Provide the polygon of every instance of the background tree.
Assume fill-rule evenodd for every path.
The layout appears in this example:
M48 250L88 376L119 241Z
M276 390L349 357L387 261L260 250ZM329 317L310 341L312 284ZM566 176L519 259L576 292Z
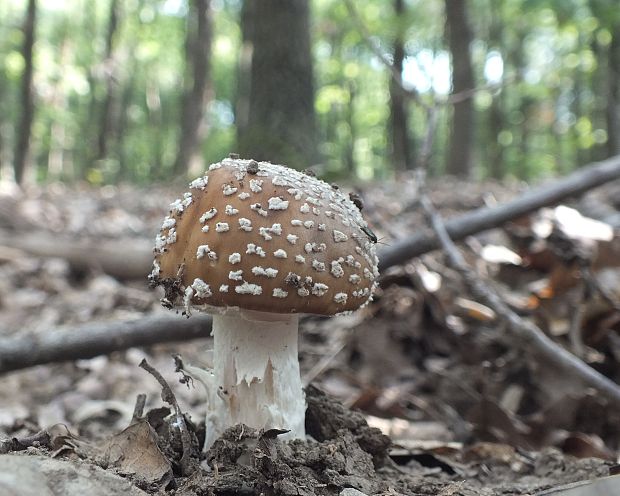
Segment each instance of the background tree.
M429 164L429 174L476 172L476 176L535 178L569 171L576 166L620 151L619 14L616 0L429 0L425 2L381 1L353 2L357 20L340 0L293 0L218 1L211 4L154 0L36 2L36 36L27 37L30 0L0 1L0 174L4 178L31 176L40 180L84 180L96 185L121 181L149 182L184 176L192 163L196 169L233 151L299 165L320 164L323 177L335 180L342 176L371 180L389 176L417 158L413 145L423 140L427 132L426 107L436 107L438 123ZM377 56L377 50L391 60L405 87L413 88L420 99L401 102L389 69ZM474 93L454 106L440 104L451 94L475 88ZM469 16L463 32L462 8ZM454 84L449 86L452 60ZM460 64L469 65L463 78ZM24 52L31 41L31 56Z
M35 39L36 0L28 0L27 9L23 26L23 44L22 53L24 64L24 68L21 85L21 115L16 132L17 137L14 158L14 175L17 183L21 184L23 180L27 164L29 160L31 136L31 129L34 116L33 67L33 50Z
M391 150L393 165L398 171L414 168L413 156L410 135L407 99L402 88L403 84L402 77L405 55L404 37L406 32L408 18L406 12L404 0L394 0L395 28L393 55L393 63L395 71L399 76L396 81L393 77L390 81L390 116Z
M466 0L445 0L446 22L446 36L451 55L452 73L452 94L459 94L474 88L473 68L470 51L472 35L468 19L467 4ZM474 110L471 98L465 98L454 104L446 168L448 173L463 177L467 177L471 173L472 167L472 149L474 133Z
M199 147L206 132L206 124L204 118L208 97L209 64L212 32L209 10L209 0L192 0L190 12L187 19L186 58L186 72L185 87L182 106L181 131L179 139L179 146L174 168L175 174L186 174L191 169L200 169L200 158ZM198 161L198 165L192 165Z
M242 17L244 41L252 46L246 49L251 53L249 81L240 81L240 88L249 88L247 120L241 119L238 129L239 152L244 156L290 164L300 169L313 164L317 157L317 150L314 105L314 87L310 35L309 0L245 0L244 5L245 13ZM242 71L239 76L248 77L247 71ZM246 9L251 9L251 16Z

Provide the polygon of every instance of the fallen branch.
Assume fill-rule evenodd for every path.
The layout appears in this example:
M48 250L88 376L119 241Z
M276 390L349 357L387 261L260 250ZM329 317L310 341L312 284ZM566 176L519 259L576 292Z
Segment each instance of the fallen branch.
M450 237L447 227L426 194L420 194L420 203L428 217L438 241L447 257L450 266L461 274L472 293L486 305L495 311L498 316L507 324L506 328L516 336L523 347L532 350L548 363L552 364L570 376L578 379L586 385L597 390L616 406L620 406L620 386L595 370L571 353L551 340L534 324L523 319L517 314L489 287L482 282L470 268Z
M457 241L474 234L496 227L546 206L555 204L569 197L579 195L591 189L616 179L620 178L620 156L615 156L606 160L594 163L550 184L536 188L511 201L499 206L490 208L481 208L445 221L445 227L451 239ZM427 230L406 238L380 250L379 255L379 270L383 271L392 266L400 264L410 259L440 247L440 242L431 231Z
M72 328L51 329L43 335L3 338L0 345L0 373L21 369L42 364L90 358L138 346L148 346L164 342L185 341L209 336L211 328L211 317L207 315L195 315L190 319L183 318L179 315L165 315L167 316L147 317L134 320L92 323Z
M153 257L152 252L153 242L142 238L134 238L121 240L101 241L81 241L71 237L48 233L43 231L27 232L11 232L2 230L0 234L0 246L21 250L35 256L51 258L64 258L74 270L82 271L90 269L100 270L120 280L126 280L146 278L151 269Z

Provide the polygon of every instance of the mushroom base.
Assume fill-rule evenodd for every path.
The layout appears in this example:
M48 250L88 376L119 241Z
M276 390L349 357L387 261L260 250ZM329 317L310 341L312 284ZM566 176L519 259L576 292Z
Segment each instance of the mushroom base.
M267 429L276 428L290 431L281 438L305 438L304 422L306 405L301 381L298 358L298 317L294 315L284 315L256 312L235 314L213 315L214 363L211 371L188 367L188 372L205 385L208 398L205 449L209 448L227 427L241 423L257 429Z

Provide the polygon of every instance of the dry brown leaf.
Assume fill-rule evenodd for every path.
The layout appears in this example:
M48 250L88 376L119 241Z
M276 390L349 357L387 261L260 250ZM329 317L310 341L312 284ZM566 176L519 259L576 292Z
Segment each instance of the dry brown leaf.
M131 425L108 441L105 450L105 458L109 465L118 469L120 473L131 475L141 482L151 486L160 484L164 485L172 476L171 464L158 447L156 434L148 422L141 421Z

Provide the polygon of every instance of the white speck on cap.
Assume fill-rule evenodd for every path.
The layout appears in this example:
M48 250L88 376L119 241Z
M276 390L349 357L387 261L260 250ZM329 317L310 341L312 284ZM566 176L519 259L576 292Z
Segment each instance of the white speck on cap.
M357 274L351 274L349 277L349 282L354 283L352 284L357 284L361 281L361 277Z
M225 232L229 231L229 224L225 222L220 222L216 223L215 231L219 233Z
M237 188L227 183L222 186L222 190L224 195L227 196L233 195L237 190Z
M232 264L236 264L241 262L241 255L238 253L236 252L229 255L229 262Z
M322 223L320 225L319 223L317 227L319 231L325 231L326 229L326 224Z
M229 289L229 285L225 284L221 284L223 285L220 285L219 291L223 293L227 293Z
M312 294L316 296L322 296L326 293L329 288L326 284L320 283L315 283L313 286L312 290Z
M341 293L337 293L334 297L334 302L339 303L337 304L342 304L346 303L348 296L346 293L339 292Z
M279 175L272 177L272 184L276 186L287 186L289 185L287 181L281 176Z
M262 294L262 287L258 285L249 283L245 281L240 285L235 287L235 291L239 294L243 294L260 295Z
M230 271L229 273L229 277L228 277L230 280L241 281L242 279L243 270L238 270L236 271Z
M331 268L330 272L334 277L339 278L343 276L344 275L344 271L341 265L338 261L332 261L331 264Z
M244 200L250 197L250 194L246 192L243 192L239 193L238 197L240 200Z
M296 219L292 219L291 221L291 225L296 226L302 226L303 224L304 223L300 220Z
M309 203L304 203L300 208L300 212L303 213L309 213L310 211L310 206L307 204Z
M296 255L295 257L295 261L298 263L305 263L305 257L301 255Z
M313 259L312 262L312 268L317 271L321 272L326 270L326 268L325 263L321 262L316 259Z
M247 245L246 254L256 254L260 256L261 257L266 257L266 253L263 248L253 243L248 243Z
M166 229L170 229L172 227L176 224L176 218L166 217L163 223L161 228L162 230Z
M314 227L314 221L310 220L303 222L304 227L308 229Z
M251 205L250 204L250 208L255 211L260 215L266 217L268 214L268 212L262 208L261 204L260 203L256 203Z
M292 244L296 244L296 242L298 238L299 237L293 234L288 234L286 237L287 241Z
M189 188L204 190L206 187L208 183L208 176L204 176L196 179L189 184Z
M302 192L300 189L296 188L290 188L287 190L289 194L293 195L295 200L299 201L300 200L302 196Z
M197 259L201 259L206 255L212 253L211 249L210 249L209 245L199 245L197 249L196 256Z
M194 296L198 298L204 298L212 296L212 292L209 285L199 278L195 278L191 286L194 291Z
M333 231L333 237L335 242L344 242L348 240L348 236L344 233L335 229Z
M252 225L251 220L250 220L246 218L240 218L238 221L240 226L239 229L248 232L252 231Z
M228 215L235 215L240 211L231 205L229 205L227 204L225 208L225 213Z
M288 296L288 292L284 290L281 288L274 288L272 294L273 297L282 298L284 298Z
M269 210L286 210L288 207L289 202L279 197L271 197L268 201L268 206Z
M276 258L287 258L287 253L286 251L282 249L275 250L274 253L273 253Z
M250 188L252 192L257 193L261 192L262 188L263 180L257 179L250 179L249 184L250 182Z
M204 225L201 229L201 230L203 233L207 233L208 232L210 228L209 225Z
M278 270L273 268L264 268L261 266L256 266L252 268L252 273L256 276L264 276L268 278L274 278L278 275Z
M201 224L212 218L217 214L217 209L213 207L202 215L199 220Z

